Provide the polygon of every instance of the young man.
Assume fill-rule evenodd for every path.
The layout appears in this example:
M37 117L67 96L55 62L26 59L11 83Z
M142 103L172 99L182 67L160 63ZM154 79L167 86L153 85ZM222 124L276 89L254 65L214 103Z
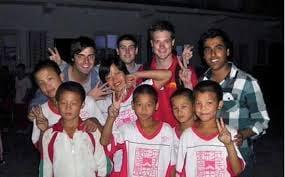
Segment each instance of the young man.
M159 91L159 106L161 107L158 109L162 111L156 111L157 117L163 117L162 121L169 123L173 127L179 124L178 123L174 116L172 112L170 103L169 99L174 91L179 87L178 77L178 71L181 69L179 65L177 56L172 53L173 48L175 41L175 32L174 28L170 22L164 21L159 21L151 26L149 30L149 34L151 39L151 44L153 51L153 57L150 63L143 66L144 70L151 69L155 70L158 69L166 69L172 71L172 76L168 84L165 85L164 89ZM191 82L194 87L197 82L197 77L192 67L190 67L189 70L191 73Z
M261 90L256 79L252 77L252 76L236 67L232 62L229 62L229 58L231 54L231 44L230 40L225 32L219 29L210 29L201 35L199 42L199 53L209 67L209 69L204 73L203 80L213 80L220 83L224 93L223 96L224 105L221 111L221 116L225 121L230 126L238 130L238 134L236 135L234 140L239 147L247 165L245 170L242 176L252 176L252 167L254 163L254 155L252 145L252 139L265 133L265 131L268 127L269 118L264 101Z
M71 65L65 63L61 58L59 53L56 48L53 50L49 48L51 54L50 59L56 62L60 67L62 71L64 81L73 81L77 82L81 84L88 95L93 97L97 100L103 99L106 95L110 94L106 85L99 86L100 81L98 73L94 69L96 45L93 39L86 37L79 37L74 40L71 45L71 51L72 61ZM32 108L32 107L46 102L48 98L43 95L40 91L37 91L34 98L31 102L29 107ZM29 113L29 119L31 120L33 119L33 115Z
M120 36L117 41L117 48L116 50L117 54L121 60L125 63L129 73L133 73L137 71L141 66L141 64L137 64L135 61L136 57L138 53L138 46L136 38L132 35L130 34L126 34L121 36Z

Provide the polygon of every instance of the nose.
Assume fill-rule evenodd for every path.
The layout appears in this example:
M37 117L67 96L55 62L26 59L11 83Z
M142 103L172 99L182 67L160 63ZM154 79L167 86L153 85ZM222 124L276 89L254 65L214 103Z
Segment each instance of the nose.
M71 104L69 103L68 102L65 106L66 111L67 110L71 109Z

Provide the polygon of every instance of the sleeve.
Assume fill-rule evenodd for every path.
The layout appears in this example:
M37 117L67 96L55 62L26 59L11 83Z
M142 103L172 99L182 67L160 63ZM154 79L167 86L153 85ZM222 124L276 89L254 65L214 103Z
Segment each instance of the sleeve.
M46 177L53 177L53 166L51 161L49 157L48 149L48 145L51 139L52 135L52 128L49 129L44 133L42 141L43 153L43 176Z
M179 141L179 145L178 149L177 158L176 169L177 173L181 175L183 173L185 160L187 151L187 130L183 132Z
M33 122L33 127L32 134L31 138L33 143L38 150L39 150L39 143L38 145L41 131L40 130L37 126L36 123L36 119L34 119Z
M100 139L100 134L99 130L96 130L93 134L95 141L96 141L95 146L94 158L96 162L97 170L98 177L99 176L106 176L108 172L108 167L107 158L105 154L103 146L101 145L99 141Z
M38 89L35 93L32 100L31 101L29 105L28 112L30 112L30 111L33 106L40 105L46 102L47 100L48 102L48 98L44 95L43 96L42 92Z
M171 134L172 138L171 147L170 146L171 150L170 163L168 167L166 177L171 177L173 173L174 174L175 174L175 170L176 160L175 148L174 143L175 143L174 138L174 132L172 128L170 128L171 132L172 136Z
M265 133L265 131L268 127L268 124L270 119L267 112L265 103L264 101L262 92L259 85L258 86L257 80L251 80L253 81L247 83L245 87L247 87L244 89L248 91L245 96L247 101L247 106L249 110L250 113L251 123L250 127L254 133L255 132L258 135Z

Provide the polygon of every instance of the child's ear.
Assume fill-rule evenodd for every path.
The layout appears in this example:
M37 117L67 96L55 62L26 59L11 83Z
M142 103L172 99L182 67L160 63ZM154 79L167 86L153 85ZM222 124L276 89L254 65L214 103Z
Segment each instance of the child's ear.
M223 100L219 101L218 109L220 110L223 106L223 101L221 101Z
M59 73L61 74L59 75L62 82L64 81L64 77L63 73Z

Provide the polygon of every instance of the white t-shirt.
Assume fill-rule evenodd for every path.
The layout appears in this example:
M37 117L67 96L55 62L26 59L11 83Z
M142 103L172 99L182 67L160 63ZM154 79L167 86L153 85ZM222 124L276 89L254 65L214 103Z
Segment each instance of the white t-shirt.
M26 103L23 100L25 96L27 91L32 88L32 84L29 78L30 77L25 76L24 78L20 80L20 79L17 78L19 77L15 77L15 90L16 88L15 103L17 104L21 104ZM4 84L6 83L1 83Z
M196 128L192 127L185 130L182 134L180 139L177 159L176 170L178 173L182 173L183 168L185 164L185 169L186 177L206 177L204 176L211 177L230 177L231 175L229 171L227 170L228 168L227 158L228 154L225 145L219 141L218 137L218 133L208 136L203 135L197 132ZM237 131L232 128L227 127L231 134L232 138L236 135ZM238 156L245 165L245 163L237 147L235 146L236 151Z
M161 122L159 128L150 136L145 134L140 126L139 122L137 121L123 126L113 133L113 141L111 151L115 151L123 145L125 148L126 158L123 158L123 167L128 169L122 169L121 176L136 177L162 177L166 176L166 173L171 171L169 168L173 167L176 163L176 157L174 151L174 133L172 129L169 124Z
M86 133L78 128L74 134L72 138L70 138L59 123L44 132L42 143L43 143L43 177L92 177L96 176L96 172L100 176L106 176L107 172L107 163L105 154L102 146L99 141L101 135L98 129L94 132L90 133ZM51 143L52 138L55 133L57 133L54 143ZM93 144L90 136L93 136L93 141L96 140ZM51 160L51 154L52 153L53 157Z
M102 125L104 125L105 121L94 99L90 96L86 96L85 103L84 107L80 110L80 117L84 120L91 117L96 117L101 124ZM56 123L58 122L61 117L61 115L57 112L54 110L52 110L50 105L48 104L52 104L48 101L41 105L41 106L43 114L48 120L49 127L50 127ZM32 139L32 141L35 145L38 141L40 136L40 130L37 126L36 123L36 119L34 119L33 126Z

